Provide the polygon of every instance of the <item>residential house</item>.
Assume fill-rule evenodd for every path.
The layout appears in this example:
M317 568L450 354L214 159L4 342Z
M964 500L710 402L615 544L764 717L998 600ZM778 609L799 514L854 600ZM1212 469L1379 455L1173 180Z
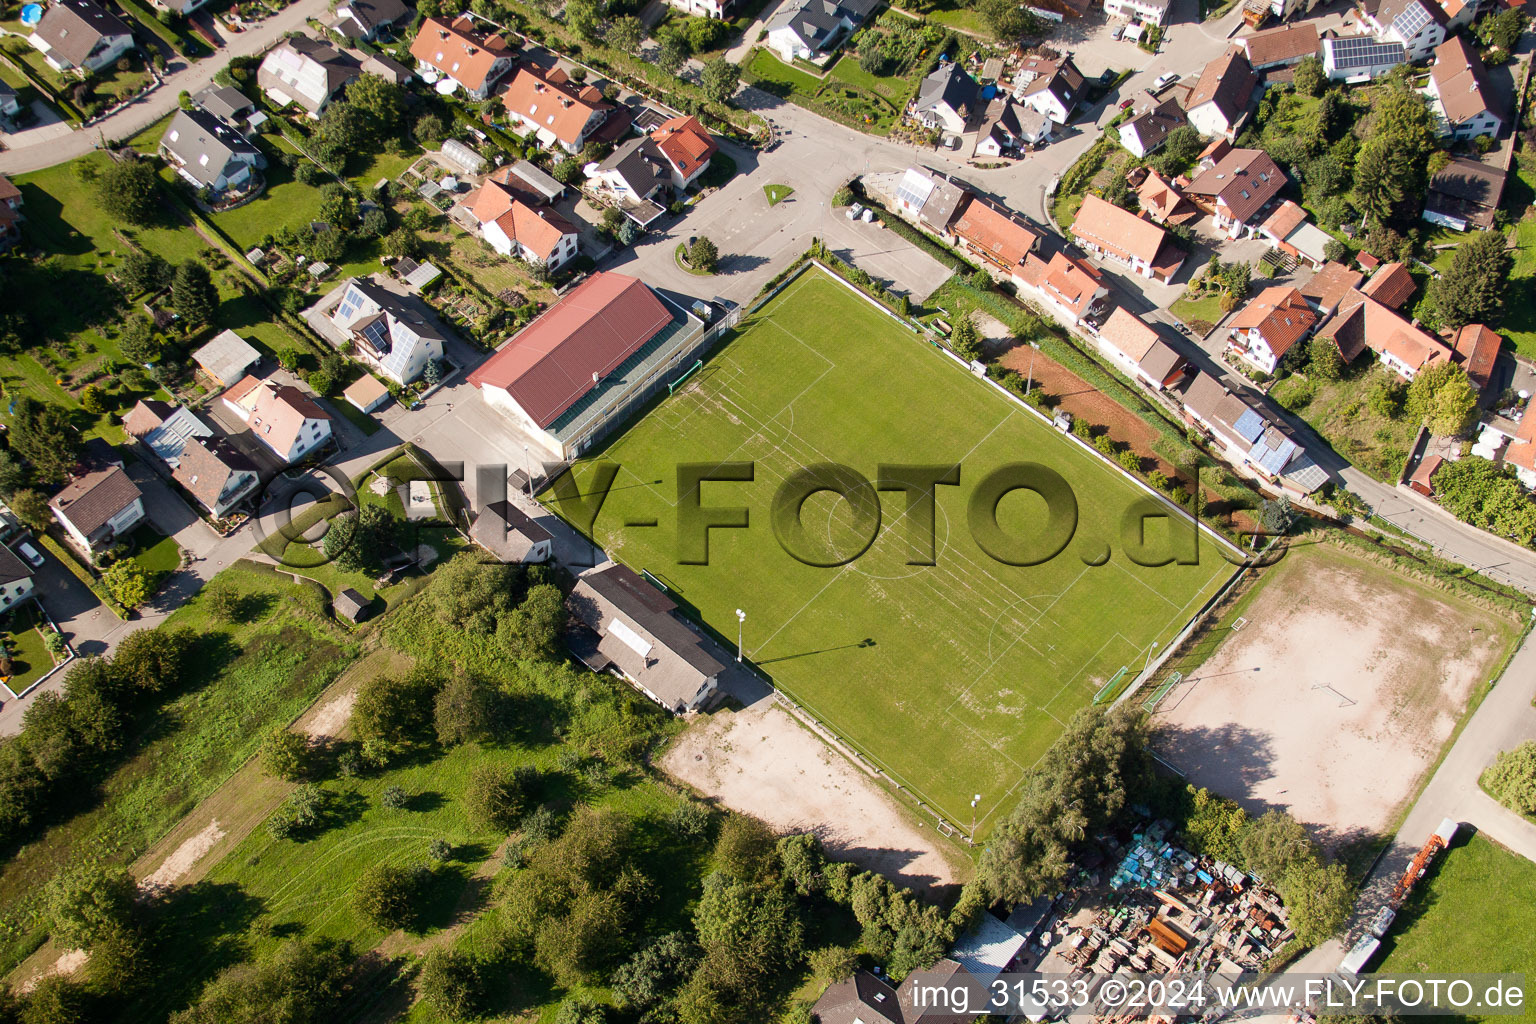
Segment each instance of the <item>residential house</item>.
M960 249L1018 284L1022 283L1026 257L1039 241L1039 234L1016 219L1006 210L999 209L979 197L972 196L960 209L951 229Z
M1383 265L1375 271L1361 290L1362 294L1369 297L1395 311L1403 311L1408 301L1416 290L1417 285L1405 264L1400 262L1392 262Z
M49 5L28 39L28 43L41 52L49 65L59 71L97 72L113 64L134 47L132 31L124 21L90 0L58 0Z
M1425 90L1441 134L1458 141L1466 141L1481 135L1497 138L1507 124L1502 101L1494 90L1480 57L1464 36L1458 35L1441 44L1436 50L1429 84Z
M191 409L185 406L175 406L147 398L136 403L123 420L124 431L134 441L142 445L169 468L173 469L177 466L188 443L193 439L214 437L214 430Z
M21 108L17 90L5 82L0 80L0 118L15 118L20 112Z
M243 378L260 360L260 353L231 330L225 330L194 352L192 357L199 369L216 389L223 389Z
M1367 28L1378 42L1402 44L1407 61L1412 62L1427 59L1446 38L1448 19L1439 4L1433 0L1361 0L1358 7L1362 25Z
M1044 304L1055 318L1070 326L1077 326L1101 311L1101 301L1109 295L1101 272L1086 261L1074 259L1059 251L1047 262L1031 254L1026 256L1020 289L1027 297L1034 297Z
M399 385L408 384L422 375L428 363L437 362L443 358L444 336L436 325L408 299L387 289L375 278L350 278L336 308L330 315L331 322L352 340L352 353L380 375Z
M318 118L329 103L350 81L361 75L360 65L356 59L329 44L303 36L295 36L287 39L269 51L258 67L257 84L275 106L298 105L312 118Z
M1313 277L1298 289L1322 318L1329 318L1337 311L1342 302L1363 280L1363 274L1337 262L1326 262Z
M511 68L515 54L515 46L498 33L482 31L473 16L464 13L450 23L435 17L424 19L410 47L410 54L417 60L419 73L445 77L458 85L472 101L483 101L489 97L496 82ZM514 117L519 116L512 104L507 102L508 113Z
M256 110L254 102L242 91L232 86L222 86L214 84L204 88L192 97L193 104L232 128L238 130Z
M339 0L332 13L329 23L330 28L348 39L372 42L378 39L381 32L387 33L413 14L412 9L402 0Z
M1233 47L1206 65L1185 104L1187 120L1203 135L1232 141L1251 113L1260 82L1243 50Z
M1304 263L1314 269L1320 269L1327 261L1326 251L1332 236L1310 222L1304 209L1291 200L1283 200L1258 227L1258 234L1268 240L1273 247L1300 263Z
M1175 389L1187 422L1215 440L1223 460L1286 491L1303 495L1312 493L1327 481L1327 475L1281 425L1269 420L1260 410L1226 388L1215 377L1196 371Z
M1431 176L1421 217L1426 221L1458 231L1473 229L1487 230L1493 227L1495 214L1499 206L1506 179L1506 172L1502 169L1469 157L1453 157L1442 169Z
M717 20L727 20L734 7L734 0L665 0L668 4L687 15L699 17L711 18Z
M208 189L216 199L230 192L243 193L260 188L263 183L258 171L267 165L261 150L238 132L210 113L195 108L188 110L178 110L162 135L159 145L159 154L178 175L198 189Z
M812 1008L811 1018L821 1024L906 1024L897 990L888 981L865 970L858 970L850 977L832 984L821 995Z
M21 239L20 223L25 219L22 209L24 198L19 188L3 175L0 175L0 251L6 250Z
M721 651L678 612L674 601L626 566L612 562L581 571L567 602L574 619L584 627L567 634L574 653L593 671L616 673L666 710L679 714L701 710L712 699L726 665Z
M405 85L415 76L412 68L382 53L366 54L361 62L361 69L364 74L370 74L384 79L396 85Z
M248 497L255 492L260 483L257 467L229 441L219 437L193 437L188 439L173 472L173 479L198 501L214 519L225 519Z
M974 155L980 157L1014 155L1027 148L1037 146L1049 140L1057 126L1048 116L1015 102L1008 95L998 95L992 99L985 110L978 134Z
M1315 25L1310 22L1300 22L1257 32L1236 42L1242 48L1252 69L1257 72L1292 66L1306 57L1319 55L1320 39Z
M1118 130L1121 144L1138 158L1143 158L1160 148L1175 129L1187 123L1183 109L1175 99L1169 98L1158 101L1146 93L1143 101L1145 105L1132 118L1121 124Z
M1433 479L1437 472L1444 466L1445 461L1440 455L1429 455L1421 460L1407 480L1407 484L1410 489L1426 497L1434 497Z
M510 118L527 129L535 132L541 145L547 148L557 146L571 154L577 154L614 108L604 100L596 86L576 84L561 68L547 69L526 65L519 70L501 96Z
M1509 445L1502 458L1502 463L1514 470L1519 481L1528 489L1536 489L1536 398L1532 398L1520 418L1517 430L1513 435L1508 435Z
M862 24L881 4L881 0L787 0L766 23L766 44L787 63L797 58L813 62L823 59L833 47Z
M1136 189L1142 212L1156 223L1170 225L1185 224L1200 217L1199 211L1172 182L1149 168Z
M1190 370L1186 359L1149 325L1123 307L1117 307L1104 322L1097 335L1098 348L1128 375L1154 390L1163 390L1176 384Z
M1330 81L1352 84L1367 82L1386 74L1408 60L1403 43L1377 40L1368 35L1330 38L1321 39L1322 60L1325 73Z
M481 187L465 195L459 203L473 218L483 239L502 255L538 263L552 270L559 268L578 253L578 229L551 208L531 205L525 201L521 192L504 182L513 178L508 167L503 167L485 181Z
M607 271L591 274L468 375L468 382L477 387L488 404L514 422L525 436L539 445L538 458L559 462L574 458L619 423L668 375L677 376L680 363L696 351L704 336L700 320L669 304L637 278Z
M1217 229L1233 239L1253 235L1261 222L1257 215L1276 197L1287 182L1287 178L1268 154L1258 149L1234 149L1219 141L1210 147L1198 166L1197 173L1183 191L1201 210L1210 214Z
M1383 364L1404 380L1411 381L1424 367L1451 360L1451 350L1437 338L1418 327L1387 306L1355 290L1345 297L1338 312L1317 331L1317 336L1332 339L1345 363L1352 362L1367 350L1373 351Z
M331 417L308 395L296 387L248 375L221 396L225 407L247 425L253 435L286 464L294 463L321 446L332 437Z
M1445 18L1446 30L1448 34L1470 25L1485 8L1493 8L1498 6L1485 0L1436 0ZM1507 4L1504 6L1520 6L1515 4Z
M33 578L34 570L8 547L0 545L0 608L9 608L32 597L35 591Z
M207 0L151 0L151 4L158 10L185 17L203 6Z
M1493 379L1493 373L1502 342L1501 336L1483 324L1467 324L1455 331L1451 339L1452 359L1463 368L1481 396L1486 396Z
M552 204L565 194L565 186L530 162L522 159L491 174L491 180L510 188L529 205L534 206Z
M471 528L471 539L505 563L541 563L549 560L553 552L553 536L513 503L503 500L490 504L478 513Z
M87 556L109 548L144 519L145 509L141 492L118 463L97 465L76 476L49 501L51 511L70 539Z
M1114 18L1121 18L1149 25L1161 26L1165 24L1171 4L1171 0L1104 0L1104 9L1107 16Z
M663 211L664 203L652 203L653 198L672 185L671 167L653 140L641 135L616 148L587 178L589 187L596 191L609 193L623 207L640 207L642 213L639 219L643 225Z
M969 192L951 180L927 168L909 166L897 183L894 192L892 210L905 219L918 224L934 234L949 237L951 225L959 208Z
M1168 283L1183 264L1186 254L1168 236L1165 229L1091 194L1086 196L1070 230L1079 244L1097 255L1122 263L1137 275Z
M1269 286L1248 302L1231 321L1227 351L1267 374L1274 375L1282 359L1300 342L1308 336L1321 319L1298 289L1288 286Z
M924 78L909 113L930 128L954 135L964 134L973 122L979 118L984 109L979 97L979 86L959 62L944 64Z
M1085 80L1069 55L1036 54L1027 56L1022 60L1013 77L1014 99L1049 118L1058 125L1068 124L1083 92Z
M718 145L706 128L695 116L672 117L650 132L651 140L671 167L673 188L680 191L693 185L709 168L712 158L718 151Z

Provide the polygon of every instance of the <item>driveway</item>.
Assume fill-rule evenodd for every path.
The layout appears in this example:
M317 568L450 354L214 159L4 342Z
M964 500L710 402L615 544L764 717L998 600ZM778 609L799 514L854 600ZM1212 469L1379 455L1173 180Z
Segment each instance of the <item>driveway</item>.
M243 33L232 35L229 42L211 55L189 65L179 56L170 62L163 85L138 101L86 129L73 131L65 137L45 140L46 144L22 146L7 142L14 147L0 154L0 174L19 174L55 165L81 156L95 149L100 139L115 140L131 138L178 107L178 97L182 90L193 94L212 83L213 76L235 57L257 55L285 35L303 30L308 19L321 17L327 12L327 0L298 0L280 12Z

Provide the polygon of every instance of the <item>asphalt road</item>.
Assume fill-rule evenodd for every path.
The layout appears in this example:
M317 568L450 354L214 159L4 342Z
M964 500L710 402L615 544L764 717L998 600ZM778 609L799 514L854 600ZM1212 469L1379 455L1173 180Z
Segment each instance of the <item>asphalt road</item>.
M0 173L11 175L38 170L82 156L96 148L101 139L118 140L134 136L177 108L179 92L184 91L194 94L211 83L214 75L235 57L257 55L287 33L302 30L308 18L321 16L327 12L327 0L299 0L248 31L236 34L221 29L227 43L213 54L190 64L179 57L169 63L167 75L162 86L129 106L96 124L42 144L0 152Z

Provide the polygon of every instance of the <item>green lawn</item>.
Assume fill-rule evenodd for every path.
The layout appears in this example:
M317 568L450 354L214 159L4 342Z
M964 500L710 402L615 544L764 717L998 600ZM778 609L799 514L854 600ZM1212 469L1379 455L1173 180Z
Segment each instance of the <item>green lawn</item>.
M4 680L4 685L13 695L22 693L55 667L54 660L47 650L37 626L40 621L35 605L29 602L14 609L0 626L0 637L4 638L12 663L12 675Z
M134 537L137 547L133 557L142 567L154 577L158 578L177 569L181 563L181 550L173 538L159 534L146 524L135 531Z
M1510 180L1505 193L1505 206L1518 214L1524 212L1516 227L1515 265L1511 275L1511 287L1506 293L1506 313L1499 327L1501 333L1512 340L1521 355L1536 359L1536 210L1529 205L1536 199L1536 160L1526 155L1516 176Z
M758 86L841 123L878 134L886 134L900 116L901 108L915 86L915 77L895 76L877 77L864 72L853 57L842 56L823 79L801 69L787 65L766 48L758 48L745 65L744 71Z
M239 621L231 624L212 619L198 598L174 612L162 628L188 627L198 634L184 692L138 722L128 722L128 756L76 814L66 816L0 866L0 971L7 971L35 946L40 925L35 916L43 884L64 866L87 858L129 864L216 787L255 750L264 734L305 708L354 655L334 626L321 616L313 589L295 584L265 568L240 562L220 574L217 585L234 587L247 602Z
M763 187L764 193L768 200L770 207L776 205L786 199L794 193L794 189L785 185L771 184Z
M1523 972L1529 982L1536 974L1536 864L1479 835L1471 835L1445 853L1411 894L1383 945L1386 956L1373 970L1391 974ZM1531 1020L1536 1014L1529 1007L1523 1015L1460 1019L1498 1021Z
M765 48L758 48L753 53L744 69L757 78L782 85L795 92L811 98L821 88L822 80L804 71L785 64L771 51Z
M1403 468L1419 424L1400 410L1396 416L1386 416L1380 408L1373 408L1369 398L1375 388L1396 386L1396 376L1379 365L1372 365L1350 373L1344 380L1312 386L1305 378L1291 376L1277 383L1272 393L1275 400L1301 417L1329 442L1336 451L1358 467L1382 482L1395 483ZM1306 396L1310 389L1311 401L1301 402L1296 398Z
M1203 543L1198 564L1150 569L1134 565L1120 552L1095 569L1084 563L1122 545L1121 520L1142 492L1121 475L971 378L836 281L811 271L753 317L693 380L598 454L622 467L593 531L609 554L637 570L649 570L734 647L737 607L746 611L745 651L775 682L954 822L969 822L971 795L981 793L980 821L1009 806L1021 776L1059 734L1062 724L1124 666L1137 671L1152 640L1165 642L1231 572L1214 547ZM769 511L775 489L792 471L824 460L845 463L870 478L881 463L963 464L961 487L939 490L936 565L909 565L903 497L884 498L885 526L867 553L842 568L818 568L798 562L777 545ZM1078 538L1062 554L1032 568L1005 566L981 550L967 526L966 501L990 470L1017 459L1042 463L1062 475L1077 494ZM708 565L680 564L676 540L677 463L754 460L754 482L706 484L703 505L750 507L751 530L711 530ZM847 505L822 493L805 502L806 545L848 551ZM1018 491L997 506L1002 527L1014 536L1039 536L1040 498ZM1148 542L1158 551L1167 543L1167 520L1150 520ZM631 520L656 519L657 528L623 528ZM590 480L590 461L575 469L579 484Z
M1221 298L1219 293L1209 292L1197 298L1192 298L1187 291L1169 308L1171 312L1187 325L1203 334L1208 333L1225 314L1221 308Z
M926 13L927 19L932 22L985 38L991 38L992 32L981 15L976 9L969 7L936 10Z

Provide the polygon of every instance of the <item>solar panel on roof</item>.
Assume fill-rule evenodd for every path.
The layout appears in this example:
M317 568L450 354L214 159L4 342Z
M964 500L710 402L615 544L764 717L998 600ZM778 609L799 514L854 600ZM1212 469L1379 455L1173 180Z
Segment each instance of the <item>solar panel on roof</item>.
M1251 443L1257 440L1262 434L1267 425L1265 421L1258 413L1251 409L1246 409L1233 426L1243 438Z
M390 339L387 326L382 318L364 326L361 332L364 337L372 346L376 352L387 352L390 347Z
M1401 44L1391 43L1380 43L1368 36L1327 41L1332 44L1329 48L1334 66L1341 69L1363 67L1402 62L1404 50Z

